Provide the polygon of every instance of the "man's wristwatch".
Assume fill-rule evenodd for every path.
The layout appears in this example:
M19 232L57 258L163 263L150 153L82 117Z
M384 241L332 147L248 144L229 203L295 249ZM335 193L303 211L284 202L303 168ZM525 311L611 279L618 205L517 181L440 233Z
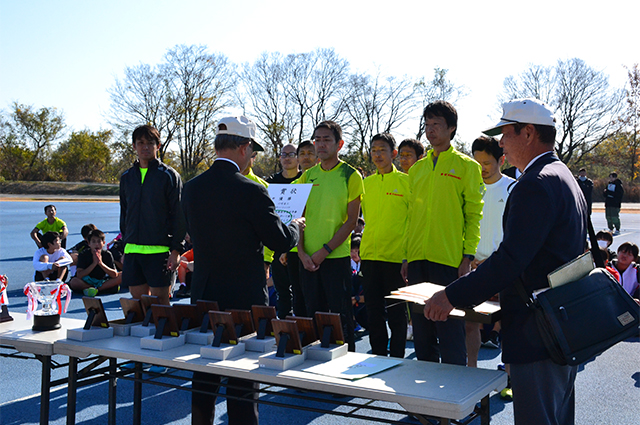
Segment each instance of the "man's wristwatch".
M474 261L475 257L474 255L466 254L464 254L463 257L469 259L470 261Z

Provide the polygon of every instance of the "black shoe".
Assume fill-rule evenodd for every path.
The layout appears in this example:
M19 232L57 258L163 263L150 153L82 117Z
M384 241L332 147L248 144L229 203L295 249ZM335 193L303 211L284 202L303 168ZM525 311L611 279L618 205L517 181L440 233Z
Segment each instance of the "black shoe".
M190 289L185 285L183 285L175 292L174 297L177 298L190 298L191 296Z
M486 346L486 347L499 349L500 347L500 342L499 333L494 330L492 330L489 334L488 340L482 345Z

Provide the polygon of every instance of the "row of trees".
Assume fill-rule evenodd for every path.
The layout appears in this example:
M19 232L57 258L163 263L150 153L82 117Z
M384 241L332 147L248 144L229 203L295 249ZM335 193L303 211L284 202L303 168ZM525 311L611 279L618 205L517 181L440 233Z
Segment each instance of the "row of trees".
M413 129L418 140L425 134L421 111L427 103L437 99L455 102L465 95L466 89L449 81L446 69L435 69L432 76L416 78L351 72L348 61L328 48L300 54L263 53L255 62L235 65L222 54L208 52L206 47L180 45L168 50L159 64L142 64L126 68L122 78L117 78L109 91L111 107L107 118L113 130L94 133L88 131L74 132L53 150L54 145L65 137L64 117L54 108L36 109L15 103L10 113L0 116L0 171L5 178L113 180L131 161L130 131L141 123L148 123L159 129L163 137L162 158L179 169L186 179L198 174L212 162L216 121L232 107L241 109L258 124L261 139L268 147L265 172L271 172L277 163L277 154L284 144L309 138L316 123L326 119L336 120L343 126L347 150L343 153L354 165L367 166L367 143L375 133ZM587 164L628 173L630 181L638 176L639 84L637 65L629 69L629 80L626 91L610 87L607 75L579 59L559 60L554 66L533 65L520 74L507 77L498 100L502 102L521 97L537 97L553 107L559 120L556 150L560 158L572 168ZM103 150L89 151L90 141ZM98 170L97 177L88 170ZM81 165L72 168L73 161Z
M210 163L213 154L212 143L215 137L215 119L220 117L221 112L231 106L239 107L256 122L263 141L267 144L272 162L284 144L309 138L315 125L325 119L336 120L343 125L347 137L349 153L361 162L366 156L368 140L376 133L395 130L411 118L419 118L422 105L441 97L454 101L462 92L446 78L447 70L436 69L432 80L422 79L415 81L408 77L394 77L350 72L348 61L327 48L300 54L263 53L256 61L238 66L229 62L223 55L208 53L205 47L179 45L168 51L159 65L143 64L125 69L124 77L117 80L110 90L111 104L110 125L123 132L129 131L136 123L147 122L157 127L165 138L162 156L172 147L177 148L182 173L187 177L195 175ZM423 122L415 132L421 136Z
M69 181L116 182L122 170L129 166L134 157L130 144L113 140L113 130L101 130L95 133L88 130L73 131L65 137L66 126L63 114L55 108L44 107L36 110L33 106L14 103L8 115L0 115L0 179L13 180L48 180Z

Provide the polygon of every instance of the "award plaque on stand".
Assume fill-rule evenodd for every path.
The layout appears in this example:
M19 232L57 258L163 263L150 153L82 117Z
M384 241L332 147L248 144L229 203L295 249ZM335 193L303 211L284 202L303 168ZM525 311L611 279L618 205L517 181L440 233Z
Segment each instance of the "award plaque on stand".
M313 319L306 317L291 316L287 316L286 319L287 320L296 322L298 329L300 337L301 344L303 349L308 346L318 341L315 325Z
M251 310L228 309L227 312L231 313L237 336L241 340L245 337L249 336L253 336L255 333L254 325Z
M342 356L348 352L348 346L344 342L343 334L340 315L336 313L320 312L316 312L315 316L315 320L318 331L321 336L321 343L314 345L308 349L307 355L309 359L325 361L329 361Z
M88 341L113 337L114 333L114 329L109 327L109 323L101 300L100 298L83 297L83 303L88 316L82 329L67 329L67 338L72 340L81 341Z
M111 320L110 325L114 330L114 335L119 336L129 336L133 326L140 324L144 320L144 316L141 303L139 299L125 298L120 298L119 301L124 315L124 319Z
M154 335L141 338L140 347L144 349L148 349L158 351L165 351L185 344L185 336L180 333L173 306L160 305L154 304L151 309L155 326L155 331Z
M245 345L240 343L236 329L236 325L233 320L233 316L231 312L210 311L209 315L211 326L214 331L214 338L211 346L205 346L201 348L200 353L202 357L212 359L223 360L241 355L245 352Z
M188 330L196 328L200 329L201 322L201 318L197 313L197 304L174 304L173 306L180 331L181 333L185 333Z
M275 319L271 321L276 339L277 351L266 354L259 357L259 366L271 369L279 370L283 371L302 364L306 358L306 353L303 349L297 324L295 321Z
M271 321L276 318L276 311L274 306L266 306L254 305L252 308L252 313L254 328L257 332L255 336L248 337L244 341L247 351L266 353L272 351L276 341L273 332Z
M153 315L151 305L158 303L158 297L146 295L142 295L140 298L140 302L144 316L142 323L138 325L132 326L130 331L130 335L136 337L144 337L155 334L155 326L153 323Z
M209 311L219 311L218 303L214 301L196 300L196 312L199 325L199 328L186 332L186 342L190 344L201 345L210 345L212 342L214 337L209 320Z

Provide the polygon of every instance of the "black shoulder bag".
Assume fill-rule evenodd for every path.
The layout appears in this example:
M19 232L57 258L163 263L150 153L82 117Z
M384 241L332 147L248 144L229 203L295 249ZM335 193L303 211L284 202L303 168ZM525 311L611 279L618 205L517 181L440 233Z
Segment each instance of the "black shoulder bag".
M597 267L585 277L539 293L535 296L527 293L521 280L517 281L516 288L526 305L533 310L541 337L552 360L559 365L579 365L600 354L617 343L628 338L640 335L640 307L618 282L604 267L604 262L601 256L591 221L589 217L589 235L591 243L591 253Z

